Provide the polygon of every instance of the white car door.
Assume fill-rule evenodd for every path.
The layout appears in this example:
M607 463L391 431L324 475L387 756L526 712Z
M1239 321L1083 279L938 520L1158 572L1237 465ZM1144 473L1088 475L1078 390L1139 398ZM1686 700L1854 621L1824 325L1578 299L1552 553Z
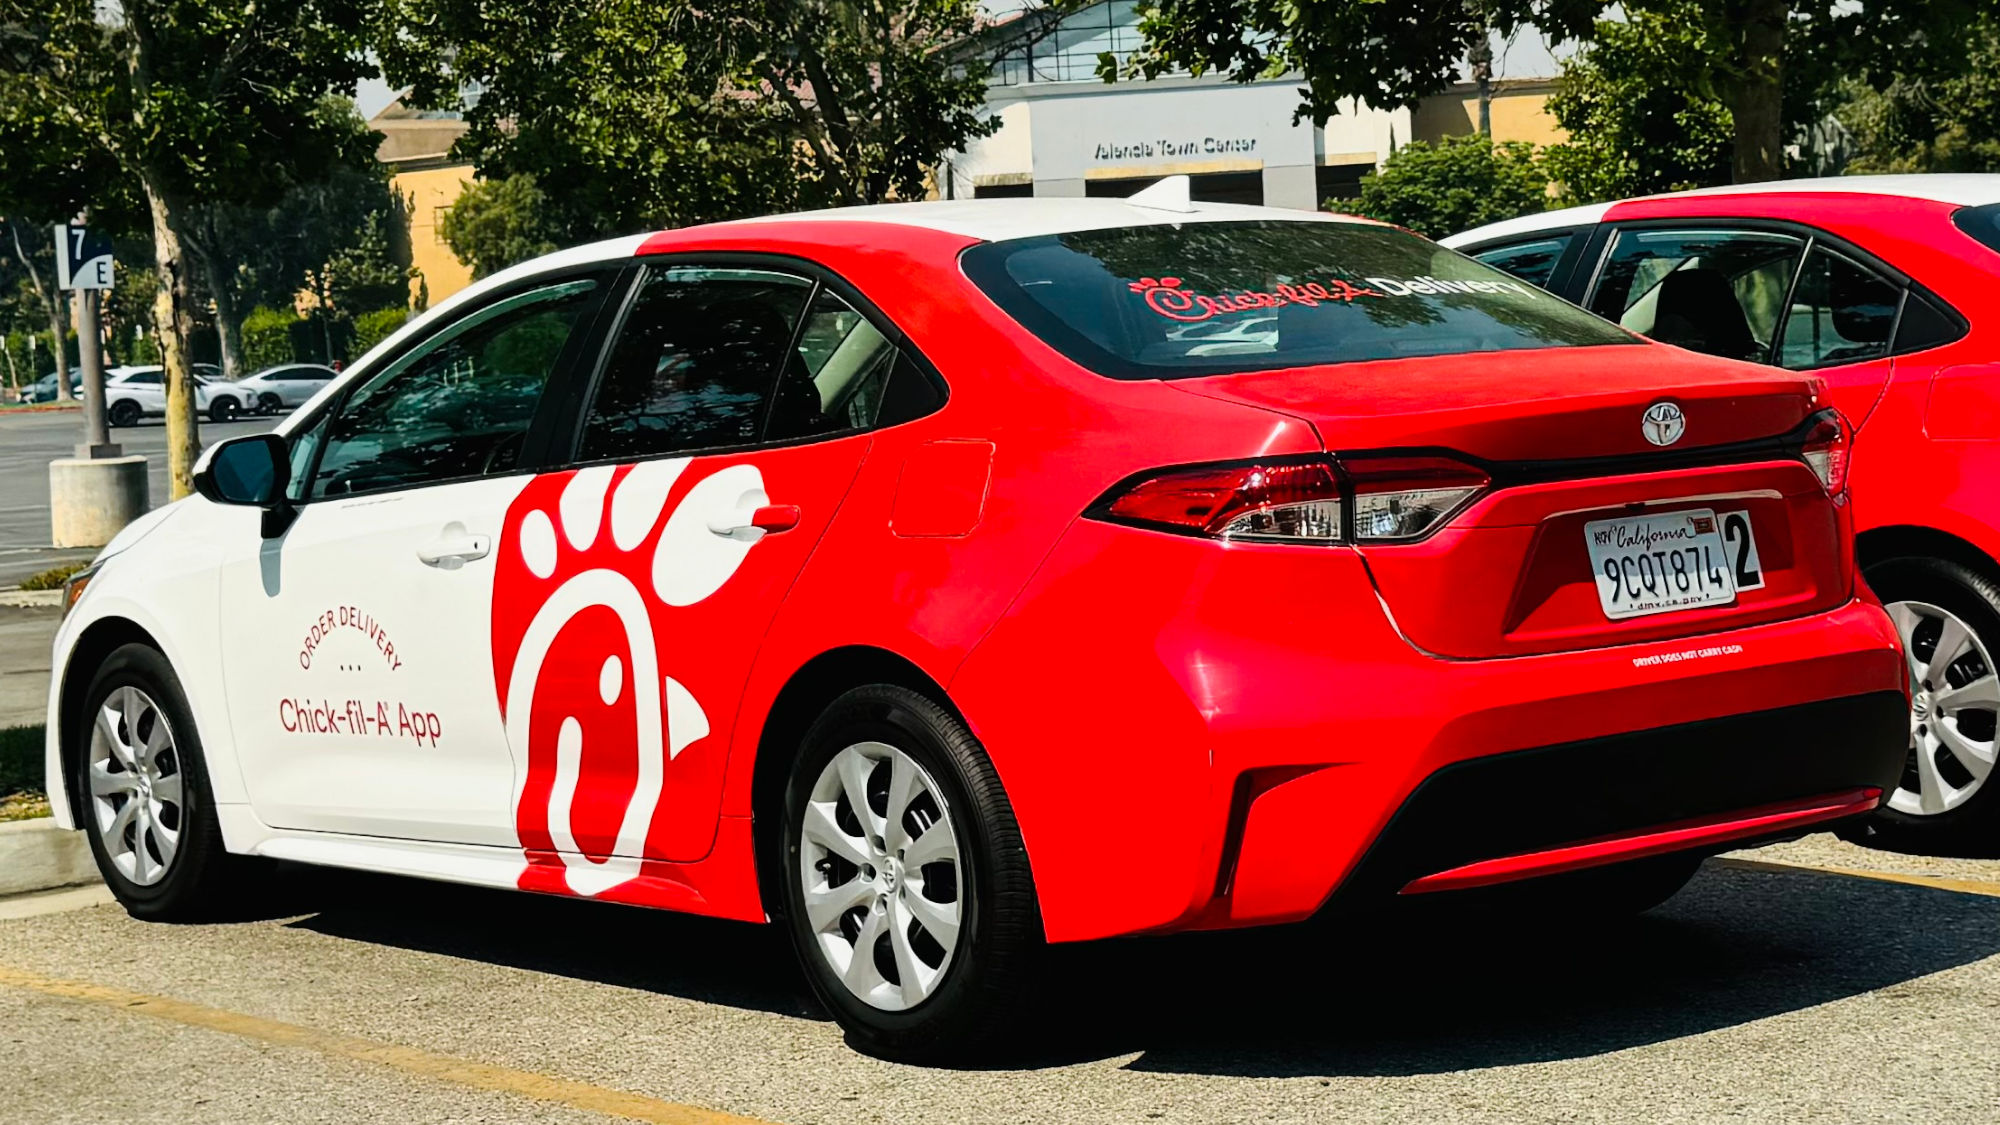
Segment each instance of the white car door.
M275 827L473 844L512 845L516 838L512 805L513 766L494 688L491 630L495 544L509 503L533 477L523 471L547 422L540 393L582 347L609 277L600 275L543 281L493 296L366 376L293 435L295 519L275 537L231 545L222 585L224 665L234 737L249 801L261 821Z

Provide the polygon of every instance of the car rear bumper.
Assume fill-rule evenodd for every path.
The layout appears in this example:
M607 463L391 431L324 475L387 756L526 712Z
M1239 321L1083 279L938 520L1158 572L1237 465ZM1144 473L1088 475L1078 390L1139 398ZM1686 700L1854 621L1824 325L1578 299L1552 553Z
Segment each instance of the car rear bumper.
M1908 721L1907 703L1900 691L1881 691L1458 761L1433 773L1416 786L1338 889L1331 906L1362 905L1397 895L1468 888L1674 851L1718 850L1871 811L1895 784L1902 769Z
M1395 899L1412 882L1464 867L1598 841L1799 808L1895 784L1907 749L1902 657L1889 619L1865 594L1825 612L1675 640L1499 659L1447 660L1421 653L1398 635L1352 552L1230 547L1127 529L1080 524L954 677L949 690L993 759L1022 828L1050 940L1295 922L1327 909ZM1679 840L1681 850L1724 847L1748 834L1799 831L1816 819L1805 817Z

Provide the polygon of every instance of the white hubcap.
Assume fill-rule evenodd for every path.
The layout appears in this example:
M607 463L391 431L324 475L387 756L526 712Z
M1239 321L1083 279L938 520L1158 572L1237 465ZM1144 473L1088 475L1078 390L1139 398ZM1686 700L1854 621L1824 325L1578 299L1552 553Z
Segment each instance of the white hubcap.
M1891 795L1889 806L1909 815L1934 816L1961 806L1975 794L1991 773L1996 759L1996 720L2000 720L2000 681L1988 651L1969 625L1949 611L1925 602L1901 601L1886 606L1899 632L1909 664L1911 684L1910 767L1900 787Z
M944 796L932 779L910 756L887 744L864 741L840 751L821 771L803 814L800 855L803 910L824 961L854 996L878 1009L903 1010L924 1001L943 979L956 950L964 888L957 841Z
M120 687L105 699L93 725L88 765L90 802L98 834L115 869L133 884L150 885L162 880L172 865L185 823L183 776L178 752L167 717L147 694L135 687Z

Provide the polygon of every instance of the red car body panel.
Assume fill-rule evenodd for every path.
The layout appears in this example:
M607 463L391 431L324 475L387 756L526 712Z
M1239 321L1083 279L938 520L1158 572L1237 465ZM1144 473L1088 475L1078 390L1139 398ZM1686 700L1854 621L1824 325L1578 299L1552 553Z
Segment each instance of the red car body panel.
M1958 228L1951 219L1959 204L1887 194L1847 194L1837 191L1771 191L1665 197L1616 203L1605 212L1603 223L1680 219L1768 219L1818 228L1849 242L1920 282L1963 314L1971 325L1966 335L1941 347L1884 360L1827 367L1814 372L1826 383L1826 398L1846 415L1856 430L1850 488L1857 535L1889 528L1934 528L1973 546L1989 559L2000 559L2000 492L1989 486L2000 475L2000 370L1987 365L2000 349L2000 256Z
M1815 380L1645 344L1443 356L1170 381L1110 379L1082 368L1015 322L964 275L958 257L977 240L921 226L817 220L754 222L663 233L646 241L639 260L755 253L793 258L837 275L877 306L950 385L944 405L918 420L856 436L695 458L674 489L740 465L755 465L789 528L760 543L729 590L673 619L693 637L657 636L657 648L703 645L688 673L726 755L668 780L633 877L602 892L607 899L752 920L764 917L759 757L786 692L822 663L894 658L942 689L991 757L1022 830L1048 939L1296 921L1324 908L1432 777L1498 755L1850 698L1900 697L1903 663L1890 622L1851 578L1845 508L1799 460L1762 454L1678 467L1597 465L1536 483L1502 482L1421 542L1360 548L1227 542L1121 525L1084 514L1121 483L1172 466L1421 447L1488 464L1642 458L1641 412L1664 396L1684 404L1697 447L1777 438L1821 407ZM1770 580L1735 606L1607 622L1596 608L1579 525L1589 516L1726 503L1753 511ZM585 855L606 855L619 837L632 764L587 751L569 830ZM557 762L532 760L518 806L528 889L562 891L569 869L549 792ZM493 629L501 694L546 575L503 550ZM578 469L535 478L508 511L504 541L559 505ZM590 660L554 670L572 700L600 690ZM588 544L565 567L623 565ZM1664 815L1620 829L1629 836L1684 817ZM563 721L530 702L529 726Z

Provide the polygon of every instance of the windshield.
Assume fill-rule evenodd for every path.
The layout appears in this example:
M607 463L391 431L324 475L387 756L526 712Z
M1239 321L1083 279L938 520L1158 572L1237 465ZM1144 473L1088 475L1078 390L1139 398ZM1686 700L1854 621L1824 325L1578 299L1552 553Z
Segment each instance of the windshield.
M1552 347L1636 343L1637 338L1531 285L1403 230L1356 222L1252 221L1195 223L1074 232L984 244L966 251L962 261L968 277L1025 328L1085 367L1112 378L1153 379L1382 359Z

